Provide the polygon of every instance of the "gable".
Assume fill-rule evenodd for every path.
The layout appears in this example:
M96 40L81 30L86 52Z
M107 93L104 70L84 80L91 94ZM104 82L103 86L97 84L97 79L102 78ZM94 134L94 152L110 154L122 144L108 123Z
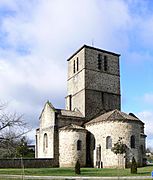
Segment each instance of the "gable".
M55 111L54 107L50 105L51 104L47 102L45 105L43 110L40 116L40 128L42 129L50 127L55 125Z

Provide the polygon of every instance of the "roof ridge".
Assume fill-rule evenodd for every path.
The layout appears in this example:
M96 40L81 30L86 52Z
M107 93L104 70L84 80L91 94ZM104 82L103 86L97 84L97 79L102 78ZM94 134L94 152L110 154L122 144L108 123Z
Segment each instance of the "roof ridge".
M107 119L114 113L116 109L108 112L107 111L108 115L110 112L110 114L107 118Z
M117 109L113 109L115 110L112 110L110 114L107 118L107 120L109 120L113 119L118 116L119 117L122 119L126 119L125 118L122 114L122 112Z

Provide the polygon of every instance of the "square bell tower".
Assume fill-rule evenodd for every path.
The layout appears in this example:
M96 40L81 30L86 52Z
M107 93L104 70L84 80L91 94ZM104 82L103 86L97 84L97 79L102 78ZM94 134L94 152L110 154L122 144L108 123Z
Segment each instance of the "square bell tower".
M115 53L84 45L68 59L68 70L67 89L68 95L66 98L66 109L71 110L78 109L87 119L91 119L97 115L101 112L106 112L111 110L116 109L120 110L121 103L120 86L120 76L119 57L120 55Z

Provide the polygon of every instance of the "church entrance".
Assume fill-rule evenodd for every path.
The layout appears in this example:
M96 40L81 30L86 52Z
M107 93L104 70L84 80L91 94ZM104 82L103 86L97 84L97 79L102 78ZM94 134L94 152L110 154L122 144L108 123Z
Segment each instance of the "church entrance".
M93 157L94 153L95 145L95 139L93 134L89 132L87 132L86 141L86 166L89 167L94 167Z

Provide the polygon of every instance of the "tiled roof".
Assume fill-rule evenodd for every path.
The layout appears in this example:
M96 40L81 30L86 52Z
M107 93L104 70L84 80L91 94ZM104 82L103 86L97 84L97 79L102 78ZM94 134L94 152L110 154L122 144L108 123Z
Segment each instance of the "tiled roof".
M50 103L52 102L47 101L47 104L49 104L49 106L61 115L64 116L74 117L78 117L83 118L84 117L81 112L77 109L73 110L73 111L62 109L58 109L54 108L54 106Z
M84 128L75 124L72 124L65 126L59 129L62 130L86 130Z
M82 113L79 111L72 111L61 109L60 111L62 116L68 116L79 117L83 117Z
M144 123L136 117L137 116L127 114L116 109L112 111L110 111L99 116L95 118L87 123L86 124L86 125L94 123L96 123L104 121L112 121L119 120L117 121L122 120L120 121L124 120L137 121L139 121L140 123Z

